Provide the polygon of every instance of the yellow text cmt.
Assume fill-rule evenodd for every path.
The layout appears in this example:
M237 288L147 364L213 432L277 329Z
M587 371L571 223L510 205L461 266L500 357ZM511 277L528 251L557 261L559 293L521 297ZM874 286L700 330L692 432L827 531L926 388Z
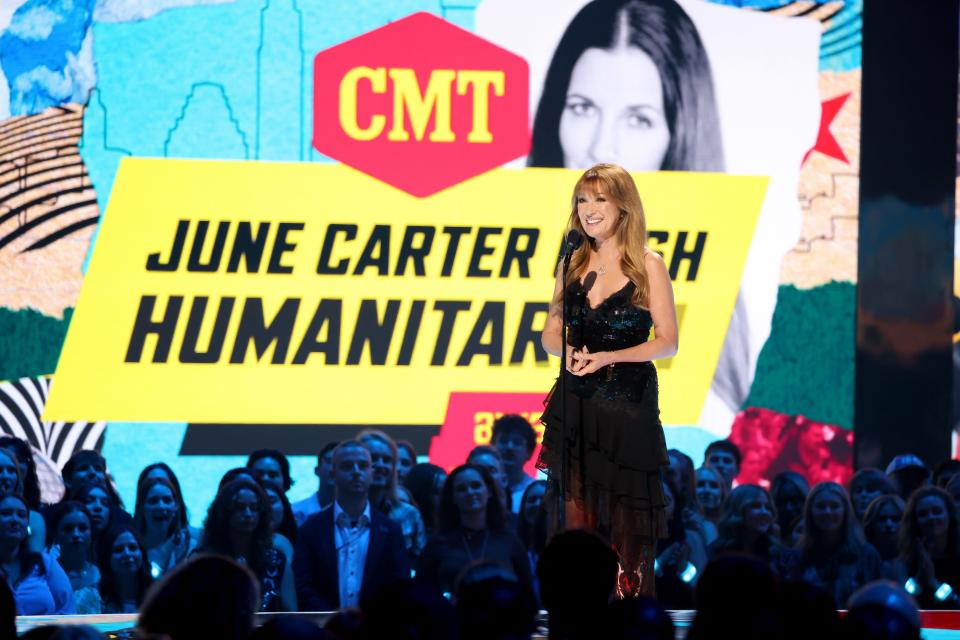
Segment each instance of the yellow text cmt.
M495 70L468 70L434 69L430 73L425 91L421 89L415 71L409 68L392 68L359 66L349 70L341 80L339 90L339 118L342 129L350 138L360 141L371 141L381 136L387 126L387 116L381 113L375 113L364 127L358 121L358 105L360 84L363 80L372 94L387 94L389 84L393 95L392 125L386 135L390 142L410 141L410 132L406 129L407 115L416 141L422 141L433 114L433 128L426 137L431 142L454 142L457 136L451 127L451 115L453 91L462 96L472 92L472 127L466 137L469 143L492 143L493 136L489 129L490 89L495 96L503 96L505 91L505 72Z

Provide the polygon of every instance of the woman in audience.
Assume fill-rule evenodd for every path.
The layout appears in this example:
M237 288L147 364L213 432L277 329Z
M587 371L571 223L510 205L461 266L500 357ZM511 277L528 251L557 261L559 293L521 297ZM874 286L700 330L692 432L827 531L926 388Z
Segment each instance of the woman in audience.
M436 530L440 498L447 475L443 468L431 463L418 463L410 471L405 480L405 485L410 492L420 512L428 536L433 534Z
M545 533L537 524L538 517L540 517L542 501L547 488L547 482L543 480L536 480L528 485L522 496L519 508L517 526L517 534L524 546L531 555L535 565L535 559L539 552L546 545L546 540L537 540L538 533Z
M792 547L792 526L802 515L809 488L809 484L803 476L793 471L785 471L776 475L773 479L770 492L776 512L781 542L784 546Z
M856 472L848 483L848 488L850 500L858 521L862 522L867 507L874 499L882 495L887 495L895 493L894 487L884 473L876 469L866 468Z
M134 517L134 527L140 535L147 550L147 562L153 577L158 578L187 557L197 544L197 540L191 534L188 528L183 526L175 490L169 481L163 478L152 478L145 481L138 489Z
M56 560L46 553L30 550L27 533L29 509L24 499L13 493L0 497L0 570L13 591L19 615L59 615L75 613L74 597L69 579Z
M905 509L905 505L901 498L894 494L880 496L873 500L867 508L863 520L863 527L866 540L877 550L881 558L881 576L892 580L898 584L902 584L906 578L902 563L899 562L899 550L898 545L899 533Z
M239 479L230 483L219 492L210 507L204 525L202 541L200 549L204 552L216 553L227 556L250 568L259 580L261 594L260 611L297 611L293 577L289 564L289 558L274 545L269 499L259 484Z
M397 462L397 480L399 485L404 485L406 477L415 464L417 459L416 452L413 446L410 442L403 440L396 440L398 457Z
M426 543L426 531L419 512L416 508L400 500L396 492L397 478L397 447L393 440L382 431L367 429L360 433L358 439L369 452L371 457L373 482L371 486L369 495L371 507L377 509L399 525L402 531L408 555L413 564Z
M50 515L50 529L48 553L57 560L69 579L74 595L76 614L101 614L101 602L98 587L100 580L100 572L94 561L93 532L92 519L83 505L75 501L66 501L55 506Z
M900 558L909 579L906 585L922 609L960 609L960 598L956 592L960 587L960 529L956 507L946 492L939 488L929 486L918 489L910 496L902 522L899 540Z
M663 483L665 502L664 508L668 527L668 537L658 541L655 569L657 598L667 609L694 609L694 596L693 585L696 578L706 565L706 552L704 543L698 532L686 528L683 515L685 496L667 476ZM633 592L628 584L620 590L626 593Z
M711 558L726 552L740 552L754 555L772 568L776 573L781 573L787 565L788 555L780 544L775 529L776 516L772 501L766 490L756 485L740 485L732 491L724 504L722 516L718 524L718 538L709 546L709 554Z
M417 567L417 577L434 583L444 592L453 592L456 578L464 567L480 560L500 562L511 568L521 583L529 587L532 581L529 560L521 542L507 527L507 519L500 488L487 471L473 465L462 465L453 470L444 485L440 506L438 533L431 537L420 557Z
M22 494L31 510L39 512L41 507L41 491L36 464L31 446L24 440L10 436L0 436L0 450L9 451L17 459L23 488Z
M290 466L287 457L280 451L273 449L259 449L250 454L246 466L261 485L271 484L284 493L290 490L294 482L290 475Z
M79 502L85 507L91 518L94 544L97 544L100 536L107 531L115 527L131 525L133 520L132 516L120 507L104 482L95 479L91 480L73 488L68 492L69 499Z
M297 536L297 527L290 504L285 494L272 485L261 485L267 497L270 508L270 520L273 544L278 549L284 553L288 563L292 562L294 544Z
M727 496L726 482L719 472L712 465L705 464L696 471L696 493L701 512L706 520L718 525Z
M22 497L23 487L23 479L19 462L11 449L0 449L0 495L15 494ZM30 509L28 515L28 544L31 550L39 552L46 548L46 524L42 514Z
M101 576L99 587L103 613L136 613L153 581L147 557L147 552L137 531L132 526L124 525L105 532L101 538L98 548L98 564Z
M697 495L696 474L692 459L682 452L676 449L670 449L668 452L669 466L666 471L666 477L672 482L678 493L683 495L683 518L684 526L700 535L705 544L709 544L717 538L716 524L705 518L702 512Z
M845 491L841 485L833 482L821 482L814 486L807 499L804 511L805 528L799 544L798 561L791 577L817 586L829 593L841 608L853 593L868 582L880 578L881 559L877 551L865 540L860 525Z
M189 515L184 501L180 484L178 478L170 466L163 462L156 462L145 467L140 473L137 484L138 493L142 485L148 480L156 478L161 478L168 481L173 490L175 499L177 503L177 517L180 528L186 528L194 538L199 539L200 534L199 530L189 526Z
M243 478L253 482L258 482L257 478L249 468L245 467L236 467L238 468L233 468L224 473L218 485L218 492L231 482L237 479Z

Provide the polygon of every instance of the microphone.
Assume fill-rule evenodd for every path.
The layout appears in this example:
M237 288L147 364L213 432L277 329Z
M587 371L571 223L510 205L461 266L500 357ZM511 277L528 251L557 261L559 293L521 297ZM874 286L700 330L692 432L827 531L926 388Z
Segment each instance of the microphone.
M568 257L583 244L583 237L581 233L574 229L571 229L566 236L564 247L564 257Z

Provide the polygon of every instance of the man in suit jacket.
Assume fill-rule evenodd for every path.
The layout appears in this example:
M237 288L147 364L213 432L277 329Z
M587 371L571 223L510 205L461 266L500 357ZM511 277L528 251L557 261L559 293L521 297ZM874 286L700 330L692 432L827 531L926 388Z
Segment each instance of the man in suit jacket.
M372 477L370 453L359 442L349 441L341 444L334 450L333 463L336 496L333 504L308 518L299 529L293 560L293 568L300 611L328 611L357 606L382 587L410 576L410 568L400 527L376 510L371 510L368 498Z

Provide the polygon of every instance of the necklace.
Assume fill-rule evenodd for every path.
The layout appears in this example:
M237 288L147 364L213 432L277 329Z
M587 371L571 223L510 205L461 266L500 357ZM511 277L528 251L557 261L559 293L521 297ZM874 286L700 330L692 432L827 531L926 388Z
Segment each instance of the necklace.
M474 562L476 560L481 560L485 557L485 553L489 537L489 530L484 530L484 537L479 556L475 558L468 543L468 536L465 530L462 534L462 538L470 563Z
M597 272L598 276L604 276L607 270L605 265L602 264L598 267Z

